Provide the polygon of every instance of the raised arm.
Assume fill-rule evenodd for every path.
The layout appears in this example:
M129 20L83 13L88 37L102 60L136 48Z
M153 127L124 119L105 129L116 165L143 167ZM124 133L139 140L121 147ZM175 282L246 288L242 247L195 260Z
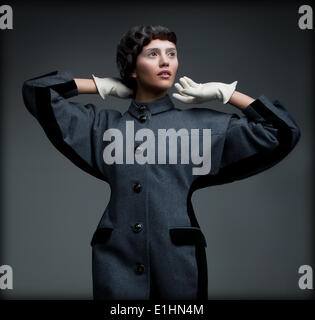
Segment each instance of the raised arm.
M81 94L94 94L98 93L98 91L95 83L93 79L75 78L74 79L74 80L78 89L78 93Z
M69 98L77 96L79 92L84 93L92 93L93 86L90 79L76 79L76 82L70 72L62 72L55 71L27 80L23 83L22 92L25 105L28 110L37 120L54 146L79 168L99 179L107 181L102 156L103 149L102 140L102 136L105 130L121 117L120 111L107 109L101 109L91 103L85 104L68 100Z
M75 78L73 79L76 85L79 94L94 94L99 93L101 97L105 100L107 95L112 95L112 96L125 99L133 97L133 91L129 88L124 85L119 78L108 77L104 78L100 78L92 75L93 79L79 78Z
M252 103L255 99L247 95L235 90L229 100L228 103L234 106L243 111L244 111L244 109Z
M294 148L300 139L301 133L299 127L291 115L278 100L272 102L266 96L262 95L242 110L246 117L242 117L234 113L230 117L229 124L225 136L225 142L221 160L221 169L218 176L219 180L218 183L224 183L245 178L263 171L275 165L287 156ZM241 105L239 101L235 103Z

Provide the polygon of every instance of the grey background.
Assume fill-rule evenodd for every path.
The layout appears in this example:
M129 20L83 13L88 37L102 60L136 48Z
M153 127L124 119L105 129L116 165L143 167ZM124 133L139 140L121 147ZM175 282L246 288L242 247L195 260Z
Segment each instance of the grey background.
M132 26L142 24L162 24L176 32L178 38L179 66L176 81L185 74L198 82L218 81L228 83L238 80L237 90L255 98L262 94L281 101L301 128L302 136L298 145L282 162L265 172L238 182L203 189L193 193L193 202L196 214L207 241L209 299L310 299L314 290L300 290L298 286L298 268L305 264L313 266L314 221L312 207L312 186L314 81L313 68L314 48L312 42L315 30L299 30L298 25L298 8L303 2L208 2L144 2L115 2L115 6L98 2L38 2L8 1L14 10L13 30L0 30L1 44L1 248L0 265L7 264L12 265L14 276L13 281L14 289L0 292L3 299L92 299L91 247L90 240L110 197L110 186L78 169L53 147L37 122L28 112L23 103L21 89L24 80L55 70L69 70L78 78L91 78L92 73L99 76L119 76L115 63L116 45L123 34ZM97 95L82 95L70 99L84 103L91 103L125 112L131 101L108 97L105 102ZM212 102L202 104L206 108L241 113L234 106ZM174 99L175 106L184 109L190 107ZM174 86L168 93L175 92Z

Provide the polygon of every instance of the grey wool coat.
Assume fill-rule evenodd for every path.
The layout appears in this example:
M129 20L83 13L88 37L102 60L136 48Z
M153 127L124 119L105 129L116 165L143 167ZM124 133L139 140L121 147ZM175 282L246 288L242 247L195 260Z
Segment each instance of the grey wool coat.
M79 94L72 73L55 71L25 81L22 89L25 106L38 121L52 144L77 166L89 174L108 183L111 189L110 200L91 238L92 254L93 296L96 300L170 299L207 300L208 296L207 262L205 249L207 245L206 239L197 221L191 201L191 197L194 191L205 187L227 183L246 178L272 167L284 158L295 146L300 138L300 130L292 117L278 100L272 102L262 94L243 111L244 116L216 111L205 107L193 107L183 110L176 108L169 95L151 102L139 102L132 99L127 111L122 114L116 110L99 108L92 104L84 104L68 101L72 97ZM120 129L126 146L126 139L137 155L148 155L150 149L145 147L145 139L133 140L126 136L126 121L132 121L135 131L145 128L152 130L154 138L160 138L159 129L186 129L185 135L194 146L199 143L200 152L211 154L211 170L205 174L193 174L194 164L190 158L189 163L158 163L125 163L106 163L103 156L105 148L112 142L103 139L105 130ZM203 145L200 132L207 132L208 138L209 144ZM181 157L180 139L177 139L178 145L176 156Z

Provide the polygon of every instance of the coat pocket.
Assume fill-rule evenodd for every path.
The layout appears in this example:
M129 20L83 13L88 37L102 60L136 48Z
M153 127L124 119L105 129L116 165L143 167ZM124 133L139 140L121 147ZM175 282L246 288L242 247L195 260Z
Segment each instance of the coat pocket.
M110 237L113 230L113 228L111 227L102 227L100 228L99 228L95 231L92 239L90 245L92 246L96 244L105 244L108 240Z
M170 227L169 230L171 239L174 244L179 245L196 245L200 246L207 247L206 239L205 238L200 228L196 227Z

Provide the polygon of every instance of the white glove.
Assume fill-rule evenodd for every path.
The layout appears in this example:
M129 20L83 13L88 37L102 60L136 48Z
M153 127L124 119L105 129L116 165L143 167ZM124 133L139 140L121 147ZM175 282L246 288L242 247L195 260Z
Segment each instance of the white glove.
M185 76L179 79L181 84L175 82L175 86L179 93L173 93L173 97L185 103L201 103L203 102L217 99L225 104L227 103L235 90L238 81L234 81L233 83L229 84L218 82L210 82L202 84L195 83L193 80Z
M106 96L109 95L117 97L126 99L131 97L133 93L132 89L128 88L127 86L123 84L119 78L101 78L97 77L92 74L95 84L101 97L105 100Z

